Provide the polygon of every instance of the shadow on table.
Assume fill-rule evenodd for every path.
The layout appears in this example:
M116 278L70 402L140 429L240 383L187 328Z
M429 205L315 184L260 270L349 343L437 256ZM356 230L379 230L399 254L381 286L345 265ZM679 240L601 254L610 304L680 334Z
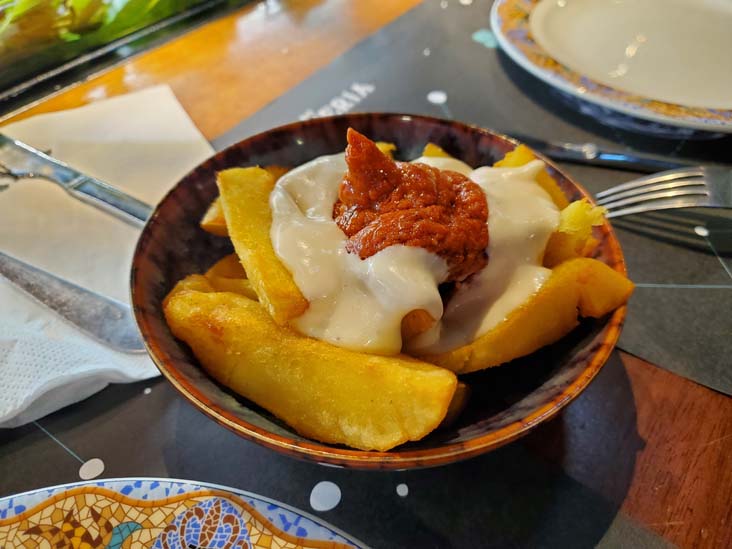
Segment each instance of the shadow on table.
M713 256L717 254L723 257L732 257L732 216L728 210L710 209L685 209L653 212L613 219L613 224L616 228L631 232L637 235ZM697 230L706 230L701 235Z
M179 401L175 431L163 449L169 476L204 480L249 490L310 511L309 497L314 484L325 479L337 483L343 496L337 508L318 515L374 547L587 547L596 545L617 522L616 516L632 480L636 454L642 444L636 432L636 416L632 389L619 357L616 352L592 385L564 414L520 441L492 453L457 464L432 469L391 473L350 471L297 461L247 442L215 425L186 403ZM398 484L407 484L409 494L402 498L395 492Z

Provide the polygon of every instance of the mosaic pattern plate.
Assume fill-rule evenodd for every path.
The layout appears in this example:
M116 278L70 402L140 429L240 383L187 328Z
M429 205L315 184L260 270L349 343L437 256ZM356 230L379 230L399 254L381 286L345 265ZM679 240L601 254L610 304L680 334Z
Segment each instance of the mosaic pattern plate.
M318 519L291 507L251 493L214 485L175 480L141 478L137 479L117 479L71 484L37 490L0 499L0 545L3 549L28 548L131 549L180 549L331 549L362 548L366 546Z
M583 103L582 111L611 125L654 135L680 138L693 136L693 130L732 133L732 110L695 108L655 100L619 90L600 83L570 69L553 58L535 42L529 29L529 19L531 12L539 0L496 0L491 10L491 25L500 46L516 63L532 74L570 97L567 102L576 104L578 99Z

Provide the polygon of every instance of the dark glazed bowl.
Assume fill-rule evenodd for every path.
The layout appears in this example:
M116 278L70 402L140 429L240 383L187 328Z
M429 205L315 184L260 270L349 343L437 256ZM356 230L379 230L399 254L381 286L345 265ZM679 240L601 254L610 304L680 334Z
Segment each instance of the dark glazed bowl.
M517 146L514 140L477 127L423 116L367 113L316 119L276 128L243 141L215 155L188 174L161 201L143 231L134 256L131 279L132 301L136 318L150 354L165 377L198 409L243 437L291 456L335 465L367 469L405 469L446 464L493 450L519 437L556 414L588 385L604 364L618 338L625 313L625 306L600 321L584 321L570 336L529 356L497 368L464 376L474 390L469 405L453 426L435 431L419 442L405 444L388 452L369 452L321 443L301 437L257 405L235 395L208 377L185 344L175 339L167 327L162 310L162 300L177 281L190 274L201 273L232 249L228 239L210 235L199 229L199 220L217 193L214 173L229 167L273 164L294 167L314 158L345 150L347 127L352 127L373 139L396 143L399 159L417 158L426 142L433 142L472 166L491 165ZM622 273L626 272L622 253L610 225L606 223L595 234L601 243L595 256ZM542 157L570 201L589 195L586 191Z

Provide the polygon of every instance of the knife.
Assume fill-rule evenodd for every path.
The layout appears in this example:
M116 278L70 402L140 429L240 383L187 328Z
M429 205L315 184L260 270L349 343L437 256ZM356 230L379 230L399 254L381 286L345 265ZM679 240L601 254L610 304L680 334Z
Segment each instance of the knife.
M0 274L38 301L56 312L69 322L91 337L115 350L128 353L143 353L145 349L128 305L78 286L10 256L0 251Z
M4 176L15 179L28 178L41 178L57 183L74 197L104 210L135 226L142 226L150 216L153 210L151 206L102 181L82 173L62 162L24 143L0 134L0 177Z
M548 142L534 138L510 132L509 135L524 143L534 150L554 160L600 167L605 167L647 173L652 173L697 165L681 161L670 160L661 156L635 152L602 150L595 143Z

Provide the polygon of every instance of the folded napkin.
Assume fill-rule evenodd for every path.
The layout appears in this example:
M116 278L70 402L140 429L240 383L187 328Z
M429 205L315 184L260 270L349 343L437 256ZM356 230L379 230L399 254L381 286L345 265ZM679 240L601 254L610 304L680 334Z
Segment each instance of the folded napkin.
M41 115L0 128L0 132L44 150L81 171L110 183L151 204L160 200L167 190L192 168L212 154L213 150L192 122L167 86L158 86L127 95L96 102L77 109ZM0 277L0 427L13 427L27 423L93 394L112 382L131 382L155 376L159 373L147 355L130 355L113 351L88 337ZM23 180L12 184L0 194L0 250L84 287L124 302L129 302L129 276L131 259L139 231L120 220L74 199L53 183L37 180Z

